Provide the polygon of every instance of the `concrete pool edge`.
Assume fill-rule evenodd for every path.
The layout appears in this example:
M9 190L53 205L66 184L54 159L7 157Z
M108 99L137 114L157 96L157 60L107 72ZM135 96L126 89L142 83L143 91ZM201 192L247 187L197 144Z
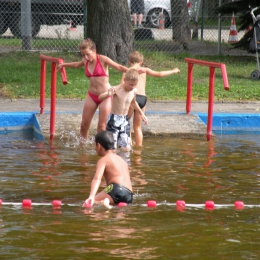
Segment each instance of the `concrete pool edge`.
M176 112L167 112L145 111L149 121L149 125L143 125L143 129L144 137L170 137L188 139L199 139L206 140L207 118L207 113L193 113L189 114ZM25 130L28 129L33 129L35 134L35 138L40 139L49 139L50 119L50 113L41 114L33 112L0 112L0 132ZM260 134L260 114L228 113L215 113L213 116L213 134L237 134L241 133ZM66 133L74 132L78 135L81 119L81 113L69 112L56 112L56 118L55 137L66 137ZM94 135L96 132L96 128L98 117L98 113L95 113L90 130L90 135Z

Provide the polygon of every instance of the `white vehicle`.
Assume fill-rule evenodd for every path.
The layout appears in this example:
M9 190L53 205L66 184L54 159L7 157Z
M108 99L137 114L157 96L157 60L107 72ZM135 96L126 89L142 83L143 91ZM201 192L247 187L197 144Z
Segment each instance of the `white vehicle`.
M144 0L145 9L144 12L143 22L147 23L148 25L149 26L154 28L158 27L159 21L159 16L162 11L163 11L164 16L165 20L165 27L169 27L171 24L171 0ZM196 18L199 7L200 0L187 0L188 12L191 20L196 20ZM130 9L131 9L130 4L131 0L128 0L128 4Z

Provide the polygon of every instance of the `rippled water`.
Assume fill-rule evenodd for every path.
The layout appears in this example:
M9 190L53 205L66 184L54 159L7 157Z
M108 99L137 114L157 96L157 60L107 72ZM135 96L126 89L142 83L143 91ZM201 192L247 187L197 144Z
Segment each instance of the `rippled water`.
M55 199L61 200L65 205L58 209L54 209L50 206L34 206L30 209L25 209L20 206L2 205L0 209L0 259L196 259L200 260L217 259L260 259L260 225L259 221L260 207L246 207L242 210L237 210L232 206L235 201L241 200L247 205L260 205L259 197L260 157L260 136L221 136L215 141L206 141L151 138L145 140L143 149L135 149L129 154L121 154L129 164L135 196L133 205L123 208L114 207L111 211L97 205L91 210L80 207L88 196L90 185L98 158L94 150L94 145L92 141L83 147L78 145L77 139L72 135L70 139L56 140L52 143L33 140L26 134L14 134L0 135L0 167L1 199L5 202L20 202L28 197L34 202L50 203ZM179 198L187 203L202 204L200 207L186 207L184 211L177 211L174 204ZM216 207L213 211L205 210L203 205L208 200L212 200L217 204L230 205L226 207ZM146 204L148 200L156 200L158 204L156 208L148 208Z

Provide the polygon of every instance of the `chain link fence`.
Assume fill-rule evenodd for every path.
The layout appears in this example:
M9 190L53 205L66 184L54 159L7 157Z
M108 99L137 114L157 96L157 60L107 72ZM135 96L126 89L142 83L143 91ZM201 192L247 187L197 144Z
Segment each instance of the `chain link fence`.
M9 0L0 0L0 49L3 51L19 50L50 51L77 51L78 43L85 37L86 27L86 0ZM141 26L138 22L139 16L131 15L131 19L135 37L135 48L141 45L143 50L147 48L151 49L151 45L156 46L155 50L160 46L159 50L164 51L182 52L187 51L180 43L174 41L173 33L175 25L171 22L175 19L173 10L179 1L185 0L172 0L172 5L170 0L144 0L144 13L141 17ZM196 43L203 42L217 43L219 38L218 21L218 15L216 11L220 1L204 0L187 0L187 12L190 37L190 44L196 46ZM221 43L229 41L231 22L231 16L226 17L221 17L222 26L221 33ZM130 10L135 8L131 4L131 0L127 0L129 9ZM244 32L237 33L238 40L243 36ZM222 3L229 2L223 0ZM29 6L27 2L31 2Z

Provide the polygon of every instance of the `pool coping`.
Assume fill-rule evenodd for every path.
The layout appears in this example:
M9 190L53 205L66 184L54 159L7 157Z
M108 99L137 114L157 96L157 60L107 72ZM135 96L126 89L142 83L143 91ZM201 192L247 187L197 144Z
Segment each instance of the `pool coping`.
M180 112L160 111L155 111L147 110L146 113L149 122L148 125L143 125L143 131L144 137L171 137L187 139L197 139L206 140L207 126L207 113L201 113L197 112L188 114ZM35 135L34 138L41 139L49 139L50 133L50 114L48 111L43 114L35 111L33 112L0 112L0 133L5 133L9 131L19 131L29 129L33 129ZM260 134L260 114L232 113L213 113L213 136L220 134ZM81 113L77 112L56 112L55 138L61 137L65 138L72 132L78 135L81 119ZM96 129L98 118L98 112L96 112L94 116L90 129L90 135L94 135L96 133Z

